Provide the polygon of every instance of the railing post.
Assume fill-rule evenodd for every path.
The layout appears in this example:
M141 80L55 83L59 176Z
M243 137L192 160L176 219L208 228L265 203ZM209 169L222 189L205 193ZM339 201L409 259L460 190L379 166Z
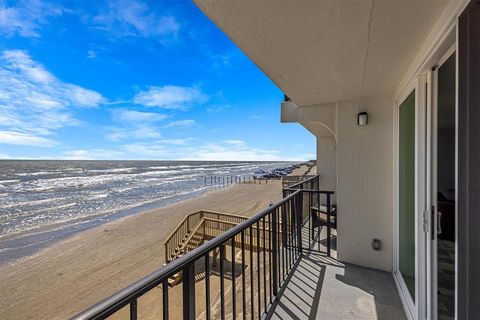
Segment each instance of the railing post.
M297 236L298 240L297 241L298 251L301 256L303 253L302 246L303 248L302 241L302 234L303 214L302 206L303 202L303 191L300 191L297 195L297 197L295 197L296 201L295 217L297 222Z
M330 258L331 252L331 216L330 193L327 193L327 254Z
M193 262L187 265L182 271L183 285L182 283L183 293L183 319L186 320L195 319L195 263Z
M130 304L130 320L137 320L138 311L137 308L137 301L135 298Z
M278 237L277 230L277 208L272 211L272 255L273 263L272 261L273 275L273 284L272 289L274 297L275 296L277 296L278 292L278 266L277 262L278 256L278 240L277 235Z
M204 219L203 224L203 243L205 243L206 239L206 223L207 223Z
M170 258L170 255L168 251L168 243L167 241L164 245L165 249L165 259L166 263L168 263Z
M287 241L287 230L288 232L287 225L287 208L289 204L288 202L282 205L281 212L281 220L282 240L282 248L283 248L288 248ZM282 250L283 253L283 249Z

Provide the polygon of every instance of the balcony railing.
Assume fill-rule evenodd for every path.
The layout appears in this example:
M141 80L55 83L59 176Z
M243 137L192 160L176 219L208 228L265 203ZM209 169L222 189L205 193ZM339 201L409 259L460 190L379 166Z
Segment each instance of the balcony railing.
M327 212L330 212L330 198L332 191L318 191L318 176L296 184L284 190L285 197L279 202L260 212L193 250L126 288L77 315L72 319L104 319L128 307L129 319L137 319L139 314L139 299L155 288L162 288L161 306L161 318L166 319L176 318L195 319L200 311L195 308L199 297L204 297L205 307L201 314L204 319L225 319L227 304L229 309L229 318L237 319L260 319L267 315L290 274L302 255L304 249L302 245L302 228L309 219L310 206L321 203L320 196L326 197ZM170 289L168 282L169 278L181 272L181 296L182 310L180 315L170 313L169 293ZM211 256L220 255L218 272L219 282L219 293L216 297L219 309L212 309L211 286L212 266L217 260L211 261ZM198 274L202 269L204 280L204 287L197 286ZM229 294L225 294L228 286ZM230 261L226 260L229 255Z
M325 191L319 190L320 180L319 174L300 182L283 189L283 196L285 197L298 191L300 189L303 195L301 201L302 201L301 210L302 220L304 223L308 223L309 234L312 234L312 228L314 224L312 220L312 216L320 214L325 216L325 220L322 224L326 227L327 231L326 241L327 243L327 255L330 256L332 247L331 241L332 235L332 229L336 227L336 218L334 223L333 220L333 216L336 215L336 210L332 204L332 199L333 191ZM309 250L312 243L309 240Z

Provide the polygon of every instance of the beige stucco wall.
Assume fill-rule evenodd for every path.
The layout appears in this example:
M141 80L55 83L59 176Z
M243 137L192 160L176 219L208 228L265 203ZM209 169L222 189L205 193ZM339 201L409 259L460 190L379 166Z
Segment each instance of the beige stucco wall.
M393 261L393 188L394 170L393 157L394 153L393 138L393 118L394 104L392 100L382 98L362 102L363 107L359 108L358 102L338 102L337 107L337 166L338 237L337 241L338 259L342 261L388 271L392 271ZM361 111L367 111L369 115L368 125L363 127L356 126L357 113ZM383 247L381 251L374 251L371 247L371 241L376 237L382 241Z
M336 190L334 200L338 207L338 219L337 256L339 260L391 272L393 264L393 220L394 146L393 142L394 128L393 122L394 102L389 98L378 98L362 101L361 108L358 101L346 101L330 104L311 106L282 105L282 122L298 121L317 138L317 171L320 176L320 188L324 190ZM362 111L369 112L369 122L367 126L361 127L357 125L357 114ZM371 247L371 242L374 238L382 240L382 250L374 251Z
M320 190L329 190L336 191L337 187L337 151L336 140L334 136L328 136L326 137L317 137L317 172L320 176ZM335 202L335 197L331 200Z

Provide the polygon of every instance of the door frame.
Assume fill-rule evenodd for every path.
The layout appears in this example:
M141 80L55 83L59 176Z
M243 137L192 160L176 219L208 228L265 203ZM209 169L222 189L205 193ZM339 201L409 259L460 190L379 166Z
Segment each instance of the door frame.
M426 125L427 113L427 74L421 74L414 78L410 83L395 101L394 123L395 127L394 156L395 161L394 186L394 268L393 273L395 281L399 290L401 299L405 307L406 312L409 319L424 319L426 314L426 292L427 284L425 280L426 276L426 265L427 261L426 254L427 249L425 227L428 224L426 208L426 150L427 130ZM400 106L413 90L415 90L415 245L415 302L411 297L406 285L401 275L399 268L399 224L398 222L399 216L399 116Z
M421 274L424 277L422 283L424 287L424 301L420 307L421 310L417 310L418 300L415 305L411 300L405 284L398 273L398 162L398 137L399 129L398 124L399 106L414 87L418 89L421 78L425 79L425 94L426 102L425 125L426 129L425 150L430 150L431 145L427 145L431 134L431 108L433 96L432 85L433 76L432 69L441 59L453 45L458 53L458 18L471 0L462 0L457 2L452 2L440 20L442 24L431 34L431 38L427 42L401 82L394 95L394 152L394 172L393 201L394 222L393 227L394 235L393 276L408 319L433 319L432 314L432 302L432 263L430 239L430 209L431 197L430 193L431 181L430 172L427 172L427 164L431 159L430 151L425 153L424 174L424 203L426 208L425 212L427 223L426 227L427 231L425 247L420 248L426 255ZM456 272L455 303L456 317L458 314L458 233L457 231L456 256ZM458 56L457 54L457 125L456 131L458 147ZM457 172L458 176L458 149L456 154ZM458 190L455 196L458 200Z
M436 64L428 74L428 95L429 97L427 105L427 200L429 216L428 233L427 258L427 307L428 305L427 319L438 319L438 261L437 257L438 251L438 235L436 231L438 229L437 202L437 177L438 171L437 167L438 141L437 137L438 127L438 69L449 59L452 54L457 54L456 41L445 51ZM455 148L457 151L458 141L458 118L457 114L458 110L458 103L456 98L455 112L456 116L455 123ZM456 152L455 159L455 175L457 180L457 160L458 152ZM433 217L431 211L432 206L435 206L435 214ZM456 74L456 96L458 91L457 87L458 83ZM456 251L457 241L455 244L455 255L457 255L457 249ZM432 232L436 236L432 240ZM455 265L458 259L455 256ZM429 277L428 272L431 272ZM433 221L429 220L433 218Z

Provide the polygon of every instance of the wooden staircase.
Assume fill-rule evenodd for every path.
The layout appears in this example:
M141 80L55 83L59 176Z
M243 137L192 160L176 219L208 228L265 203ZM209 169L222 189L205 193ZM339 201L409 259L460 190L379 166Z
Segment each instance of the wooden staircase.
M171 262L200 246L207 241L216 237L242 222L246 221L248 217L217 212L209 211L199 211L185 217L177 226L167 238L164 243L166 264ZM251 250L255 251L264 249L270 241L270 228L268 224L251 227L252 234L251 236L248 230L245 234L244 250ZM170 286L174 286L180 282L182 278L180 271L169 278L168 283ZM237 248L241 246L241 242L240 235L233 240L233 245ZM213 255L215 264L219 252L214 250ZM281 228L281 221L279 221L279 228Z
M165 258L167 263L179 258L201 245L206 241L212 239L238 224L248 219L248 217L211 211L200 211L188 215L182 220L167 238L164 243L165 249ZM181 273L176 273L168 279L168 284L173 287L182 280Z

